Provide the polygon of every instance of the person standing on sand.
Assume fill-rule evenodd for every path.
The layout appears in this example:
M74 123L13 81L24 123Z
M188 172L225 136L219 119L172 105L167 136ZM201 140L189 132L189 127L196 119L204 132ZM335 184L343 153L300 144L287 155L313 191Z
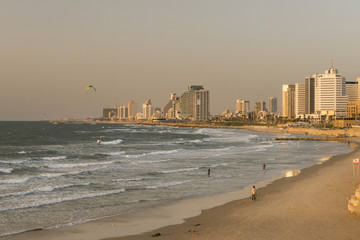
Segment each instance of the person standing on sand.
M210 177L210 169L208 169L208 177Z
M256 199L256 190L255 185L254 185L251 192L252 194L252 201L255 201Z
M263 171L265 171L266 165L264 162L263 167Z

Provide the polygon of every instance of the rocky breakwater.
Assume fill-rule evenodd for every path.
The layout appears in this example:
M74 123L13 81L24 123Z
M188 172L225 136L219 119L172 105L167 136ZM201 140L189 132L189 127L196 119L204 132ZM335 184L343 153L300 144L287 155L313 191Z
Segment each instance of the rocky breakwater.
M358 189L356 189L355 194L350 197L348 204L348 210L352 213L356 213L354 214L360 215L360 185Z

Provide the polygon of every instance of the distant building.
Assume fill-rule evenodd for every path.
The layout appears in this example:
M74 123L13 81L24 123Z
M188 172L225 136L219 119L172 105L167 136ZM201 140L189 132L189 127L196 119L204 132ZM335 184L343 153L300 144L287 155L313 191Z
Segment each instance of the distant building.
M296 83L295 86L295 116L300 118L304 117L305 113L305 83Z
M262 101L260 102L256 102L254 105L254 111L257 116L259 112L262 111L266 111L266 103Z
M338 70L333 67L331 67L322 74L318 74L316 79L315 88L315 113L321 116L326 116L345 117L347 112L347 106L348 98L346 95L346 88L345 79L342 75L338 73Z
M114 107L107 107L103 108L103 117L104 119L113 120L117 119L118 115L118 111L119 109L114 104Z
M250 111L250 101L242 100L244 99L238 99L240 100L236 100L236 107L235 105L236 113L237 113L243 116L248 116L248 114Z
M179 113L180 115L180 97L176 96L176 94L172 93L168 102L164 107L163 110L163 114L166 119L176 119L180 118Z
M128 107L124 106L120 106L118 109L118 119L121 120L128 120L129 116L128 115Z
M180 109L181 117L185 119L190 119L196 121L203 121L208 119L210 115L209 112L209 92L208 90L204 90L203 86L193 85L189 85L187 91L183 93L182 94L180 98Z
M145 119L151 119L153 115L153 114L155 111L154 107L152 107L151 103L151 99L148 99L142 106L142 111L144 120Z
M128 105L128 116L129 120L136 120L135 117L136 119L136 115L138 112L137 102L136 104L133 100L129 102Z
M358 82L356 81L347 81L346 83L345 81L346 89L346 94L348 97L348 102L356 102L358 99Z
M295 85L287 84L282 85L283 88L282 93L282 116L290 119L295 118Z
M268 100L268 111L270 114L274 114L277 113L277 98L275 97L270 97Z
M311 77L306 77L305 80L305 114L314 114L315 112L315 84L316 74Z

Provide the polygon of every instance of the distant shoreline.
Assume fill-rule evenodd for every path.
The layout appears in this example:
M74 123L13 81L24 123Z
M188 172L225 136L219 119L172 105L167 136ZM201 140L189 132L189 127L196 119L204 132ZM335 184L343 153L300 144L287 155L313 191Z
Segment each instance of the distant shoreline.
M205 124L199 123L176 123L154 122L131 122L109 121L105 121L73 120L67 121L48 121L50 122L57 123L76 122L80 123L97 124L120 125L124 125L128 124L133 125L144 125L165 126L187 128L205 128L236 129L240 129L258 132L276 133L280 133L296 135L312 135L326 137L330 137L342 139L347 139L350 137L360 137L360 128L338 129L326 129L310 128L298 127L276 126L264 125L266 126L256 125L228 126L224 125Z

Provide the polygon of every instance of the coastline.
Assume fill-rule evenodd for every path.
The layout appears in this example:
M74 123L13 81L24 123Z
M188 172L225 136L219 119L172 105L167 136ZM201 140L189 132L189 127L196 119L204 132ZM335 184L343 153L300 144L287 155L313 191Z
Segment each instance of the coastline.
M220 217L226 220L227 215L220 212L232 211L233 204L240 204L240 209L249 207L249 197L250 185L248 187L239 191L218 196L212 196L196 199L190 199L174 203L169 205L147 210L140 213L136 213L106 218L73 226L68 226L55 229L47 229L40 231L34 231L23 233L9 237L9 239L106 239L145 239L151 237L152 233L157 232L162 232L162 239L186 239L190 236L196 235L205 239L227 239L222 237L214 238L210 235L202 233L207 225L212 225L211 221L216 220ZM300 176L303 176L303 172L312 171L316 171L304 169L300 175L292 178L281 178L276 180L269 184L265 183L261 186L266 186L259 189L260 200L256 203L263 201L263 195L270 194L271 196L274 192L273 186L275 186L275 192L279 191L279 181L281 190L283 185L291 184L288 179L296 179ZM332 157L329 162L335 161L332 159L342 158L360 151L356 148L353 152L343 155ZM211 216L203 220L204 214L212 211ZM133 230L128 232L124 236L123 227ZM323 164L313 166L308 169L317 168L317 166L327 165L327 162ZM138 233L140 228L145 233L138 235L132 235ZM225 227L221 224L217 224L219 229ZM186 231L177 232L185 228L190 228ZM199 223L202 225L196 227L192 225ZM342 205L347 206L346 199ZM189 234L189 230L197 231ZM235 239L230 235L228 239ZM354 185L350 191L355 189Z

